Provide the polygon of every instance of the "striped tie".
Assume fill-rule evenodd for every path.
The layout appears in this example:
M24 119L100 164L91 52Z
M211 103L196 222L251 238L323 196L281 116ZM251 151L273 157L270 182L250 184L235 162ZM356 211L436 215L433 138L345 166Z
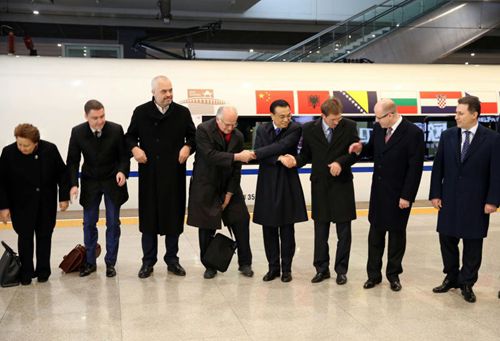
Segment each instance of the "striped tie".
M327 138L328 143L331 143L333 132L333 128L329 128L327 131L326 140Z
M392 135L392 130L394 130L390 127L388 128L387 129L385 137L385 143L387 143L391 137Z
M464 159L470 146L470 136L471 132L469 131L464 131L465 135L465 139L463 143L461 154L461 161L463 162Z

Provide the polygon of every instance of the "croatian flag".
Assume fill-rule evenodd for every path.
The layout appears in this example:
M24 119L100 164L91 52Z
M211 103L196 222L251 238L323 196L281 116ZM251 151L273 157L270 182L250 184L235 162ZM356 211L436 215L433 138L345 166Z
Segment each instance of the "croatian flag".
M462 97L462 93L460 91L446 92L441 92L420 92L420 96L421 114L451 114L455 113L458 99Z

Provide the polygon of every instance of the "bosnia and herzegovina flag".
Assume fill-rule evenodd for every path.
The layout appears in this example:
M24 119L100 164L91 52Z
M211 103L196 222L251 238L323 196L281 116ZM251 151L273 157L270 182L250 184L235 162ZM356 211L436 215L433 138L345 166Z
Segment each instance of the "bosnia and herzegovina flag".
M453 114L456 112L457 100L462 97L462 92L458 91L420 91L420 96L421 114Z
M494 92L478 92L474 91L472 92L465 92L466 97L467 96L474 96L478 97L481 103L481 114L498 114L497 94Z
M256 90L256 114L270 114L270 106L272 102L279 99L283 99L289 103L291 112L295 114L294 105L294 95L292 90L281 91L269 90Z
M354 91L350 90L348 91L333 91L333 95L341 101L343 105L343 112L347 114L361 114L374 113L374 106L377 101L377 91Z

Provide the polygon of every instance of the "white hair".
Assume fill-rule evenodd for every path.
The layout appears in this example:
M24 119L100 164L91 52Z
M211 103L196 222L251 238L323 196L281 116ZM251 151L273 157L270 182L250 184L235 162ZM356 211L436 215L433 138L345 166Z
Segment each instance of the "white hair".
M236 108L237 107L231 106L220 106L217 111L216 116L216 117L220 119L223 114L224 110L228 109L233 110L238 116L238 112Z
M151 89L154 93L155 88L156 90L157 83L159 80L168 81L169 81L169 78L163 75L159 75L155 77L154 77L151 82Z

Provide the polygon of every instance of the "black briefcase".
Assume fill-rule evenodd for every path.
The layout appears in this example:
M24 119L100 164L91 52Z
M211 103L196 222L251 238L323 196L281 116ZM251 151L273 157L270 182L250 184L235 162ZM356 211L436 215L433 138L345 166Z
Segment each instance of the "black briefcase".
M16 286L20 284L20 279L21 263L19 258L15 252L3 241L0 243L4 246L5 250L0 260L0 285L3 287L9 287Z
M209 245L203 257L203 263L207 266L217 270L221 272L225 272L228 268L237 247L236 242L232 239L220 233L217 233L212 240Z

